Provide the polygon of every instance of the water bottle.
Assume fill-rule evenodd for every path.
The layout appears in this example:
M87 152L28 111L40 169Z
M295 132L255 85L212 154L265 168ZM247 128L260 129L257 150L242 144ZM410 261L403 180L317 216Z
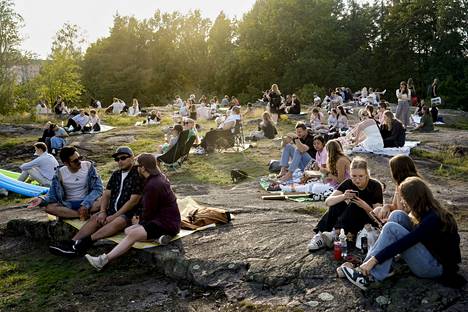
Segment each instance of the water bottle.
M346 259L347 255L347 243L346 236L344 230L345 229L341 229L340 233L339 238L341 249L341 257L344 259Z
M367 232L366 230L363 234L363 236L361 238L361 250L364 255L366 255L368 251L368 243Z

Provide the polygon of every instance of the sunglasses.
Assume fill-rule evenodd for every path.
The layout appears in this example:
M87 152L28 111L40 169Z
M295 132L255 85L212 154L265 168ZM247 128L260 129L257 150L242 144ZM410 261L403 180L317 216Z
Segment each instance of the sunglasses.
M72 164L72 163L75 164L79 164L80 162L83 158L84 157L81 156L77 157L77 158L73 160L69 160L69 163Z
M131 157L131 156L126 155L124 156L120 156L114 157L114 160L117 162L121 160L122 160L122 161L127 159Z

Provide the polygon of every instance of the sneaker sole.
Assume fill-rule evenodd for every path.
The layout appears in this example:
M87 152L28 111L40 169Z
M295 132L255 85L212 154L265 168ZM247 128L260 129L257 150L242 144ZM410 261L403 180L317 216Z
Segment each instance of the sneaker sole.
M356 282L349 274L350 274L346 268L342 267L341 270L349 281L356 286L363 290L367 290L367 287L361 284Z
M74 251L70 250L65 250L59 247L55 246L49 246L49 251L53 254L66 257L75 257L79 255Z
M160 237L157 241L160 245L165 246L163 245L168 245L171 241L172 239L173 238L167 235L164 235Z

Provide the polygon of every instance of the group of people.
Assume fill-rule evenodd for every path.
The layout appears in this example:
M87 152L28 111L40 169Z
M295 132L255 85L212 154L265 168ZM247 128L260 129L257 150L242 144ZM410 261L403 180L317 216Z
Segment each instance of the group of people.
M48 194L33 199L30 203L30 207L42 206L46 212L59 218L79 218L86 221L82 228L69 240L50 246L51 251L64 256L80 256L85 255L91 265L100 270L109 262L127 252L136 241L155 240L162 244L166 244L180 231L181 219L176 198L166 177L159 169L155 156L146 152L135 157L130 147L120 146L112 156L118 165L119 169L113 172L105 188L93 163L82 159L75 147L67 146L61 149L59 156L63 166L55 168ZM94 257L85 253L97 240L114 235L125 229L126 236L111 252ZM42 143L36 143L35 148L40 149L44 148Z

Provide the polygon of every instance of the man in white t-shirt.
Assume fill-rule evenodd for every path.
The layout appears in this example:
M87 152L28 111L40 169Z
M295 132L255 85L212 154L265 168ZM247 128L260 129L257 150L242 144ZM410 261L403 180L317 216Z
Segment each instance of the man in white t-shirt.
M133 166L134 156L132 150L126 146L120 146L112 156L120 168L113 172L104 192L100 200L100 211L92 216L88 221L71 240L50 246L50 250L61 255L68 256L83 255L89 247L91 247L95 241L114 235L130 225L143 191L144 179L139 174L137 168Z
M112 108L112 113L115 114L119 114L122 112L126 105L125 102L117 98L113 98L113 103L108 107L107 107L105 111L108 113L111 111Z
M102 182L94 166L90 161L82 161L75 147L67 146L61 149L59 154L60 158L64 165L56 170L51 186L47 195L34 198L30 203L30 207L34 207L39 205L46 206L45 212L52 215L63 218L79 218L83 220L87 219L90 213L99 210L99 205L95 202L102 195L103 189Z
M50 186L53 177L55 173L55 168L59 166L59 165L55 157L47 152L47 145L42 142L38 142L34 144L35 151L34 155L38 157L31 161L23 164L19 168L23 171L18 179L20 181L26 181L28 178L34 181L38 181L40 185L45 186Z

